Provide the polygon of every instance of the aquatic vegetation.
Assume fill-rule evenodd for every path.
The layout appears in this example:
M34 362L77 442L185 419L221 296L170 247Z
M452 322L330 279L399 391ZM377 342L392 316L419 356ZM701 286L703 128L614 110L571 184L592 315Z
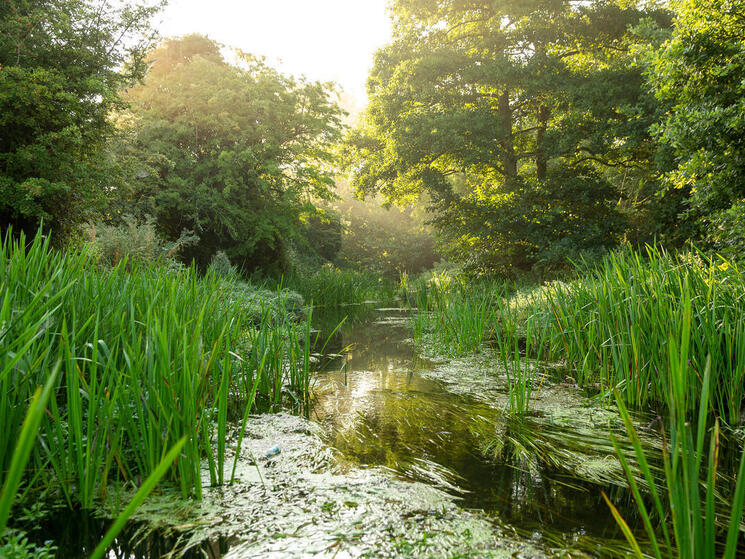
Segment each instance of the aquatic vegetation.
M152 496L136 514L136 518L158 527L172 538L174 557L198 547L202 541L228 537L232 543L224 557L304 557L330 555L361 557L397 557L409 545L416 546L415 557L485 557L544 556L537 544L522 541L478 511L462 511L454 497L428 484L401 480L379 467L361 468L337 462L336 454L323 440L324 430L316 423L289 414L268 414L254 417L248 428L246 451L238 465L237 478L241 482L218 488L205 488L204 500L186 503L165 493ZM281 453L254 461L251 456L263 456L274 444L279 446Z
M470 284L460 279L441 274L427 280L419 280L415 287L408 285L405 295L410 305L417 310L412 319L415 338L420 340L426 335L430 334L443 354L453 356L480 352L483 343L494 334L497 315L497 303L504 295L505 285L500 283L484 283Z
M44 559L53 557L55 548L49 541L40 547L30 543L23 531L10 532L6 530L11 508L16 497L41 424L42 419L56 383L59 370L57 366L43 387L38 387L34 393L23 423L18 441L11 458L9 469L3 482L0 494L0 551L3 557L24 557ZM137 508L152 491L173 463L186 441L186 436L176 443L153 472L138 490L127 506L119 515L91 555L91 559L100 559Z
M543 354L546 342L544 329L536 327L534 316L529 316L524 323L518 313L518 309L508 303L508 296L516 290L513 285L497 281L481 281L472 283L461 277L454 278L441 273L426 281L420 281L416 290L407 291L409 303L418 310L411 318L415 339L422 343L425 339L433 342L439 353L449 356L459 356L482 352L486 344L501 357L501 370L507 377L509 385L509 408L514 415L527 413L534 387L535 359Z
M648 458L639 441L638 435L620 394L616 390L616 399L634 447L633 455L643 474L653 503L650 507L642 497L639 485L631 473L629 454L619 449L614 438L614 443L649 539L652 555L657 558L705 559L718 557L735 559L741 538L741 521L745 504L745 452L741 453L740 464L734 487L729 495L731 504L728 510L722 511L717 505L719 488L717 484L720 450L720 429L718 419L714 420L713 428L708 420L711 413L710 402L713 387L710 361L706 363L703 374L697 421L692 423L687 417L690 395L688 384L697 376L690 373L689 337L691 325L691 301L687 298L683 303L685 317L679 344L672 335L669 344L668 406L670 413L666 444L664 450L664 484L658 482L652 474ZM637 558L645 557L635 535L609 499L605 498ZM723 518L724 530L718 530L718 518ZM709 441L708 460L705 453L707 437Z
M312 270L298 270L283 278L282 285L300 293L306 300L313 303L314 307L321 307L360 303L373 300L390 300L395 296L396 287L393 282L371 272L347 269L341 269L328 265Z
M668 337L671 332L679 332L684 319L682 301L690 299L692 325L689 335L691 371L702 371L708 355L711 363L713 405L723 421L733 427L739 424L745 393L745 278L736 263L692 251L685 254L671 254L657 247L647 247L643 253L628 249L609 255L596 265L581 264L575 281L550 283L540 288L516 293L499 283L484 281L469 283L452 279L446 289L431 284L425 295L418 295L417 308L428 310L414 318L415 337L420 340L426 333L443 345L458 342L454 347L472 351L489 341L517 372L524 357L540 363L562 363L576 384L610 396L614 387L620 391L626 403L636 409L667 406ZM688 413L696 412L702 379L692 378L688 386ZM479 316L488 316L487 322L476 329L457 329L457 325L471 323ZM514 373L516 390L521 391L519 377Z
M101 271L90 252L53 251L49 240L40 234L28 243L22 234L16 241L8 234L0 247L0 426L0 473L17 472L11 460L27 406L37 388L53 379L52 393L22 477L27 495L53 487L68 504L91 508L106 492L110 482L136 483L154 473L177 441L187 438L172 467L165 468L165 478L177 486L182 496L201 497L203 461L209 472L209 484L222 484L231 476L226 463L230 455L237 461L242 440L227 441L227 424L236 416L245 420L257 400L273 407L288 399L300 407L306 404L310 372L310 325L287 316L282 292L269 310L266 300L245 298L232 282L209 274L201 279L193 269L126 267L126 263Z

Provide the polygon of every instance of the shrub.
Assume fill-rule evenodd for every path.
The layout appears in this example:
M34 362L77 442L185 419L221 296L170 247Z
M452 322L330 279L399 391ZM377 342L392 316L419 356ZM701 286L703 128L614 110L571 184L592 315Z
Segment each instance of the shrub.
M88 240L92 245L100 263L108 267L114 267L126 259L129 266L151 266L161 263L170 263L175 264L175 259L182 249L195 243L199 238L191 232L185 230L175 242L170 243L163 240L157 233L154 220L150 217L140 222L132 216L124 216L122 225L116 225L101 223L88 225L86 232Z

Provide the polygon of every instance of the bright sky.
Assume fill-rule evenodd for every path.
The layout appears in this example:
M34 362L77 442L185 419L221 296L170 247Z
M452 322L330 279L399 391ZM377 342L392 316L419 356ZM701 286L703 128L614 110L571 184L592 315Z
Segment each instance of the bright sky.
M323 81L336 81L359 106L366 103L365 84L375 50L385 44L390 38L390 22L386 10L386 0L170 0L158 29L163 37L178 36L195 32L202 33L219 42L252 53L266 56L268 61L285 72Z

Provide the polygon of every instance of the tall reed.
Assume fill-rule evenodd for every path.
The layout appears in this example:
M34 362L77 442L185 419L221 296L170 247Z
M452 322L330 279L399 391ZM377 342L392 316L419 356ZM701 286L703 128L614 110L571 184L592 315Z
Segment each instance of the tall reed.
M512 355L507 361L531 360L563 363L579 386L595 388L608 395L618 387L626 404L638 409L666 407L669 333L679 332L684 318L682 301L690 299L692 325L689 335L691 370L702 371L708 355L711 362L712 398L716 411L727 424L737 425L740 421L745 393L745 277L737 265L721 258L707 256L694 250L679 254L671 254L658 247L647 247L642 253L628 248L609 255L597 265L582 265L578 271L579 279L566 283L555 282L534 290L530 295L516 294L498 283L478 282L473 285L449 280L466 286L440 288L431 286L424 292L418 292L416 306L429 310L415 319L415 334L431 333L454 352L473 351L490 337L497 340L498 351ZM696 413L702 379L692 378L687 387L688 413ZM517 342L528 347L515 352ZM461 327L476 323L476 328Z
M238 409L238 417L247 417L257 397L274 404L285 397L306 405L310 370L308 328L263 307L257 324L255 307L264 304L238 295L231 282L212 275L200 278L193 269L137 268L123 263L110 270L100 270L89 252L57 252L40 233L29 242L21 235L16 241L8 234L0 246L0 474L10 471L12 450L19 437L25 409L37 386L47 384L56 363L60 369L24 478L30 491L51 486L59 490L69 504L90 508L114 480L137 482L155 472L175 443L185 437L184 446L164 476L179 487L183 496L202 496L202 462L206 462L213 485L225 482L229 409Z
M324 266L317 269L305 271L301 270L293 272L283 279L283 285L299 293L308 301L312 301L315 306L334 306L346 304L357 304L369 301L383 301L393 299L396 289L395 283L371 272L346 269L340 269L330 266Z
M720 440L719 420L715 419L713 424L708 420L711 414L710 399L713 392L711 368L709 359L701 376L690 370L691 364L690 358L691 300L686 297L683 302L683 319L680 335L671 334L668 341L669 367L665 378L668 385L667 404L670 411L669 426L665 434L664 463L664 485L659 482L652 473L635 427L618 391L615 396L634 449L634 456L652 497L652 508L647 507L629 464L629 457L613 442L622 465L649 539L652 555L657 559L678 557L682 559L734 559L741 539L740 527L745 501L745 452L741 453L740 464L728 512L718 511L717 502L720 498L720 490L717 486ZM637 557L645 557L635 535L607 497L603 495L618 523ZM689 385L694 378L701 378L701 392L697 420L693 423L688 417L690 392ZM724 516L724 530L718 530L718 518ZM707 437L709 441L708 453L704 452Z

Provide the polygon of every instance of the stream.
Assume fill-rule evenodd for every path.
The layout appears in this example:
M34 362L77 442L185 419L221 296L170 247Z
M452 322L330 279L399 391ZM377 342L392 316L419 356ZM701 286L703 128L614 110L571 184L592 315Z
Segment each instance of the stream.
M602 557L608 546L623 547L622 537L600 493L604 489L634 527L637 520L627 493L606 470L610 452L606 426L607 417L587 406L583 396L561 388L557 405L536 398L536 415L516 422L505 413L506 388L500 384L489 360L430 360L420 357L409 338L408 311L396 308L367 309L366 318L348 322L331 337L322 356L322 368L313 386L309 422L289 416L263 416L256 424L267 423L247 438L248 449L261 453L277 440L283 450L276 458L244 469L249 486L227 489L217 488L198 505L190 505L189 526L213 526L215 531L196 532L183 558L291 557L302 556L354 557L448 556L427 550L430 542L408 545L413 536L438 542L438 533L447 533L449 538L433 545L451 549L453 542L481 531L478 546L462 542L466 557L536 557L574 550L581 556ZM90 516L74 514L57 516L43 531L58 544L57 558L85 558L109 523ZM130 525L108 556L131 559L161 558L185 542L170 530L143 530L143 521ZM148 513L173 523L184 507L153 499ZM518 543L508 552L493 555L491 551L504 537ZM305 442L311 433L317 440L310 452ZM229 534L258 533L246 540ZM337 463L352 474L338 473ZM422 503L412 504L422 494ZM299 468L305 472L294 479Z
M461 507L484 511L533 539L566 544L579 538L604 539L622 537L599 490L615 494L625 493L575 477L571 473L539 463L528 469L510 453L504 453L500 460L481 452L491 437L510 424L503 410L469 393L454 393L451 386L430 374L438 364L417 356L407 327L408 310L379 308L374 319L348 326L335 340L338 350L350 346L349 350L327 365L316 386L317 401L310 416L326 428L327 442L346 458L362 465L384 466L403 479L431 484L456 496ZM523 437L543 434L532 431L529 421L521 423ZM541 421L533 425L534 430L545 432L547 425ZM561 437L571 431L558 428L557 435Z

